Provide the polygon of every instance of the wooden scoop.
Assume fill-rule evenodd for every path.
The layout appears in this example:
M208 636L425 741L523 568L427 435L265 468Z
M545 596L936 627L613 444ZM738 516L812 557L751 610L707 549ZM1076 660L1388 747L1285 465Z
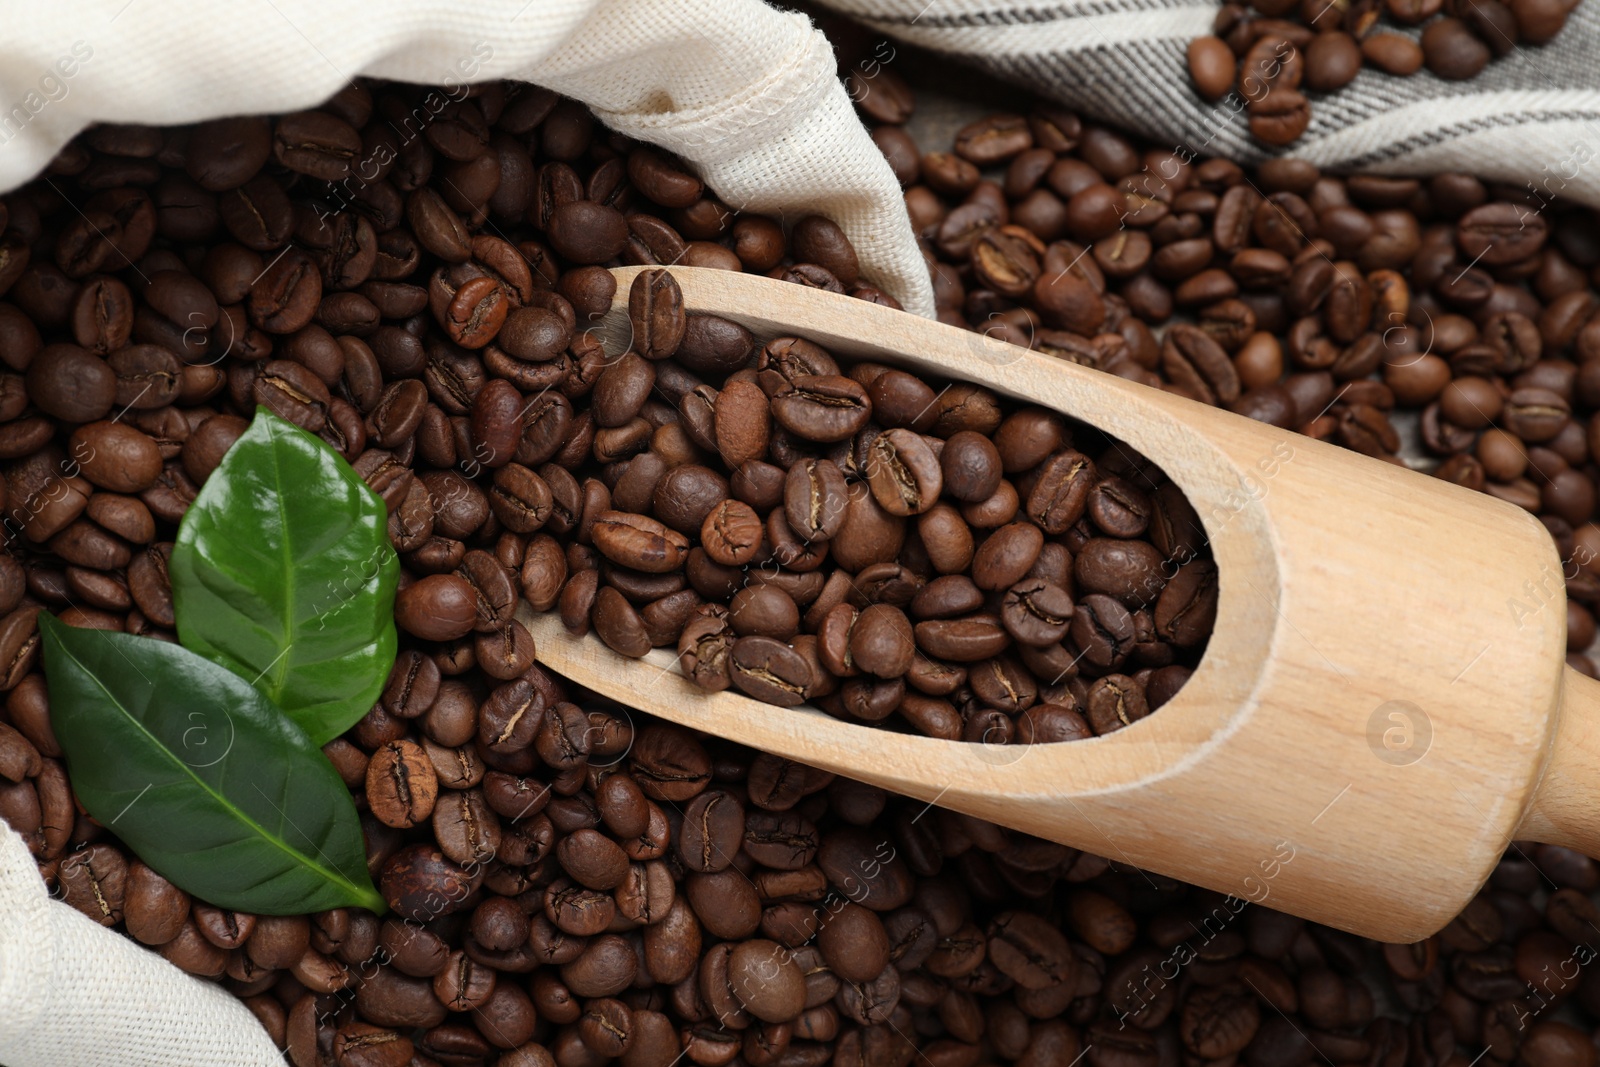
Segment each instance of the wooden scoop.
M574 640L554 615L523 611L544 666L582 685L661 718L1062 843L1370 937L1410 943L1437 931L1471 899L1512 839L1557 843L1600 857L1600 685L1566 668L1563 565L1546 530L1529 514L1494 498L1267 425L955 328L839 295L744 274L675 268L687 309L738 320L760 338L800 335L843 357L880 361L928 376L968 381L1098 426L1151 458L1185 492L1201 517L1220 572L1216 628L1202 663L1177 697L1149 717L1103 738L1028 747L959 743L850 724L810 708L780 709L729 692L707 693L680 676L670 648L633 661L612 653L593 635ZM619 301L598 330L614 353L630 340L625 301L635 269L617 270Z

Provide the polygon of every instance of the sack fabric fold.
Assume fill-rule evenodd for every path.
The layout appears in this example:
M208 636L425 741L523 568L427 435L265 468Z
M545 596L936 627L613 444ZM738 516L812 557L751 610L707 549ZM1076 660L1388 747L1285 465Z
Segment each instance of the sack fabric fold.
M0 0L8 31L0 39L0 192L34 178L68 139L92 122L176 125L227 115L291 111L314 107L358 75L451 87L509 77L541 85L588 103L611 128L681 155L729 206L795 221L814 212L832 217L854 241L866 277L918 314L932 315L932 291L891 171L857 119L836 71L831 45L802 15L780 12L756 0L479 0L461 5L428 0L278 0L218 7L195 0L91 0L51 6Z
M892 173L852 110L827 40L801 15L780 12L756 0L391 0L281 0L218 6L191 0L93 0L47 5L0 0L0 191L15 188L37 175L64 144L91 122L182 124L228 115L311 108L358 75L449 86L506 78L530 81L584 101L613 129L679 154L729 206L795 220L816 212L837 220L855 243L866 277L920 315L934 312L931 286ZM22 839L0 827L0 1062L10 1067L256 1067L283 1061L248 1009L218 986L192 978L150 951L50 898ZM1424 72L1405 80L1365 70L1339 94L1314 100L1307 136L1286 151L1331 169L1414 175L1455 169L1600 207L1600 0L1587 0L1551 45L1518 48L1470 82L1444 82ZM1259 161L1271 155L1248 136L1243 115L1228 104L1206 105L1189 87L1185 54L1189 39L1210 29L1217 7L1203 0L1094 0L1034 4L993 0L822 0L890 37L928 48L1192 155Z
M10 1067L114 1067L180 1067L282 1067L283 1057L247 1007L219 986L193 978L147 948L95 922L67 904L50 898L27 846L18 835L0 823L0 1061Z

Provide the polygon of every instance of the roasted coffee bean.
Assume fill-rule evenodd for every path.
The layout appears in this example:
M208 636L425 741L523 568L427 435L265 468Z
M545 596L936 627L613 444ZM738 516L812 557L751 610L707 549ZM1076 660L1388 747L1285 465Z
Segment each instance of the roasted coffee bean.
M273 156L287 168L328 182L337 182L347 178L362 148L359 132L337 116L317 111L308 111L284 116L275 123L272 146Z
M743 942L732 950L726 964L727 983L738 1003L755 1018L771 1023L783 1023L798 1016L807 1003L805 976L801 968L784 947L772 941L757 939Z
M1188 47L1188 59L1190 74L1197 90L1208 100L1220 99L1233 85L1237 76L1235 56L1224 41L1217 37L1203 36L1191 41Z
M380 747L368 763L366 774L366 792L370 808L375 816L386 825L404 829L426 820L432 813L438 793L438 779L432 764L421 747L409 740L398 740Z
M54 344L44 348L32 359L27 368L27 395L40 410L56 418L73 423L91 422L109 413L117 391L117 376L106 361L86 350L70 344Z
M837 465L830 460L801 459L790 467L784 482L783 493L784 514L790 529L795 535L809 541L826 541L839 532L845 520L848 490L844 476Z
M1102 735L1128 726L1149 714L1149 708L1142 685L1135 679L1123 674L1111 674L1098 679L1090 686L1085 702L1086 717L1096 733Z
M124 917L128 932L141 942L153 946L163 945L175 938L182 929L190 913L190 896L136 859L128 863L124 894Z
M123 921L129 873L127 860L116 848L103 844L93 844L62 859L58 875L63 900L100 925L112 926Z
M1067 940L1055 926L1034 915L1024 912L1006 912L996 917L989 927L989 951L996 967L1026 989L1043 989L1069 984L1077 960Z
M1217 607L1217 580L1215 566L1208 561L1197 560L1181 566L1162 590L1155 606L1155 623L1158 634L1180 647L1191 647L1205 639L1214 624Z
M252 384L254 401L311 433L319 433L326 424L331 398L326 385L312 372L300 364L286 360L275 360L265 364Z
M859 431L871 415L871 406L865 390L859 383L839 375L800 375L780 388L771 401L771 417L787 431L805 440L826 443L841 441Z
M1097 474L1093 461L1081 453L1068 449L1051 456L1042 468L1026 503L1027 516L1047 534L1056 535L1063 533L1084 514Z
M160 946L158 950L165 959L188 973L203 977L217 978L226 971L228 957L224 951L205 939L192 921L186 920L175 937Z
M1108 669L1118 666L1132 649L1136 636L1133 618L1119 600L1102 594L1092 594L1078 599L1069 627L1069 635L1085 660L1097 667Z
M1425 64L1437 77L1449 80L1462 80L1475 77L1490 60L1490 50L1463 22L1456 18L1444 17L1431 22L1424 28L1420 42Z
M1020 644L1032 647L1044 647L1057 643L1066 635L1073 613L1073 603L1069 594L1059 585L1037 578L1026 578L1010 586L1006 593L1001 613L1001 619L1008 633Z
M426 640L447 641L463 636L473 629L478 616L476 595L471 584L465 579L453 574L431 574L405 587L396 595L396 622L402 629Z
M680 534L650 517L606 510L597 516L590 532L595 546L607 558L620 565L648 573L663 573L679 569L685 561L689 550L689 542Z
M943 479L938 456L921 436L908 429L889 429L875 437L864 462L867 481L879 505L889 514L903 516L920 514L931 507L942 491Z
M1256 908L1223 924L1176 981L1127 997L1191 931L1194 891L1031 838L638 717L541 671L510 612L517 595L633 655L673 645L696 683L957 742L1058 743L1131 727L1175 698L1202 659L1220 598L1202 519L1155 466L1095 428L932 373L865 362L685 309L670 262L760 270L881 302L838 226L734 216L678 164L598 130L583 109L538 90L475 86L402 147L392 135L425 92L363 83L314 113L153 135L117 127L86 133L54 165L50 189L8 195L2 249L31 249L30 266L0 266L0 409L6 504L23 537L0 568L0 653L12 740L0 729L0 808L65 895L106 917L71 858L111 849L126 860L122 924L190 971L228 977L300 1061L375 1058L556 1063L784 1062L1157 1064L1172 1059L1360 1062L1587 1059L1586 1044L1542 1018L1518 1030L1513 1000L1579 941L1593 865L1547 847L1501 862L1482 901L1443 935L1388 961L1394 1001L1378 1020L1351 941ZM1589 210L1469 179L1334 178L1297 159L1255 168L1152 151L1055 108L973 124L955 154L916 160L907 209L929 236L939 316L1084 367L1179 392L1393 461L1408 412L1439 475L1519 502L1545 519L1564 559L1593 541L1591 318ZM37 604L138 633L175 629L166 559L184 511L259 403L328 437L384 500L404 572L395 605L404 648L373 712L326 752L358 797L372 871L397 916L247 917L197 903L122 852L113 831L75 817L38 661ZM1306 117L1292 81L1314 95L1348 76L1351 46L1376 65L1371 3L1303 13L1266 1L1218 22L1219 70L1276 82L1287 109L1251 105L1246 117L1280 137ZM632 342L589 327L612 307L614 262L669 263L630 294ZM332 179L349 128L384 165L359 193ZM1580 670L1593 624L1587 574L1569 578L1568 639ZM910 91L861 65L852 86L896 89L895 122L909 114ZM1293 45L1275 71L1237 62L1262 40ZM1506 22L1496 6L1452 12L1473 34ZM101 221L109 242L56 209L64 196ZM1559 886L1542 911L1524 903L1543 871ZM221 194L208 230L194 221L207 182ZM1563 20L1511 4L1517 30ZM1590 1000L1579 981L1561 1011L1581 1023ZM431 775L437 796L423 814L414 786ZM53 362L85 369L66 394Z
M765 636L744 636L735 641L729 653L729 673L733 684L747 694L765 702L787 707L803 703L807 688L813 684L812 671L805 659L781 641Z
M1230 403L1239 396L1240 388L1236 370L1225 352L1209 335L1199 328L1180 324L1169 329L1161 350L1162 366L1174 383L1209 404Z
M444 854L451 860L469 870L479 867L495 855L502 837L497 815L487 807L481 790L463 790L448 790L439 796L432 813L432 830Z

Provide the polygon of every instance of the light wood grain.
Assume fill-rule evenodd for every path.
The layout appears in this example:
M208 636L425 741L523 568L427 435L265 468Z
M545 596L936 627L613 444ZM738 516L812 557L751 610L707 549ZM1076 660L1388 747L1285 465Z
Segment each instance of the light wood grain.
M1566 672L1559 561L1546 530L1528 514L1493 498L1250 420L950 327L840 296L747 275L678 268L687 307L740 321L760 337L801 335L844 357L873 359L933 377L977 382L1013 399L1043 404L1108 431L1157 462L1188 495L1204 522L1219 569L1218 625L1202 663L1180 695L1156 714L1118 733L1078 743L1030 747L965 745L850 725L811 709L778 709L730 693L706 694L676 674L670 649L630 662L592 638L572 639L554 616L525 613L543 664L585 686L667 719L1109 857L1372 937L1410 942L1437 930L1469 900L1514 835L1596 848L1594 772L1600 761L1600 686ZM599 331L612 352L627 345L628 270L619 270L618 305ZM1560 720L1564 679L1572 705L1545 789L1533 798ZM1551 589L1555 597L1530 605L1525 584Z

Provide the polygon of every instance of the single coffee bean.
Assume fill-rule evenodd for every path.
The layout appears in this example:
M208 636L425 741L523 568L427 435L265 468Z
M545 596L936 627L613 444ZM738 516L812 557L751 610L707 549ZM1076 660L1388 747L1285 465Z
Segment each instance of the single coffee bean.
M82 348L67 344L53 344L42 349L28 365L27 391L34 404L47 414L64 421L75 423L91 422L104 416L110 411L117 389L117 376L105 360Z
M679 856L689 869L703 873L709 873L725 869L737 854L744 835L745 821L743 808L736 799L723 792L711 790L697 796L685 810L683 827L678 846Z
M1259 141L1272 146L1287 145L1298 139L1310 124L1310 107L1304 96L1294 89L1274 89L1258 103L1249 108L1249 129Z
M1469 30L1464 22L1456 18L1444 17L1430 22L1423 30L1420 42L1425 64L1435 75L1448 80L1462 80L1475 77L1490 60L1490 49Z
M1341 30L1328 33L1319 33L1307 48L1305 64L1305 85L1314 91L1327 92L1337 90L1350 82L1359 71L1362 60L1361 50L1354 36Z
M1212 36L1200 36L1190 41L1188 48L1188 59L1190 74L1196 88L1206 100L1219 100L1233 85L1237 76L1235 55L1222 39Z
M1070 983L1077 959L1065 937L1056 926L1035 915L1024 912L1005 912L995 917L989 928L989 952L997 967L1024 988L1043 989Z
M404 739L381 746L368 763L366 775L366 792L370 808L375 816L386 825L404 829L425 821L432 813L438 793L438 780L433 765L421 747L414 742Z
M1085 702L1087 719L1097 735L1102 735L1125 727L1150 714L1142 684L1127 675L1111 674L1096 680L1090 688Z
M111 926L123 921L129 873L127 860L118 850L106 844L94 844L65 858L61 863L58 877L64 901L102 926Z
M461 577L451 574L431 574L401 589L396 596L396 622L402 629L425 640L449 641L471 632L477 618L477 604L471 584Z
M1386 73L1407 77L1420 69L1424 61L1424 54L1420 46L1409 38L1393 33L1375 33L1362 40L1360 45L1363 59Z
M501 831L497 816L487 805L481 790L447 790L438 797L431 818L432 831L445 856L466 870L475 870L495 855L501 841Z
M781 1023L796 1018L804 1008L807 1000L804 974L787 949L773 941L757 939L742 942L733 949L727 961L727 981L737 1002L754 1017L772 1023Z
M748 636L737 639L729 654L729 669L733 684L748 695L764 702L784 706L793 706L803 702L806 689L812 682L811 668L801 656L788 646L773 638L762 636Z
M557 857L563 868L579 883L591 889L610 890L621 884L628 871L628 859L621 849L609 838L592 829L581 829L562 839L557 850Z
M1093 462L1081 453L1068 449L1052 456L1046 461L1028 498L1026 508L1028 517L1048 534L1059 535L1081 518L1087 507L1089 496L1098 475Z
M124 919L129 933L146 945L162 946L177 937L190 914L190 896L136 859L128 863L124 893Z
M277 121L273 132L272 151L277 161L289 169L324 181L337 182L347 178L362 148L361 139L357 130L336 116L318 111L308 111L284 116Z
M300 364L287 360L273 360L263 366L252 387L255 401L281 417L312 433L319 433L326 424L331 398L326 385L312 372Z
M943 478L938 458L923 438L912 431L898 428L886 431L875 438L865 461L868 484L879 505L889 514L903 516L919 514L929 509L943 490Z
M646 516L607 510L598 515L590 532L595 546L607 558L620 565L648 573L664 573L679 569L685 561L690 547L687 539L677 532Z

